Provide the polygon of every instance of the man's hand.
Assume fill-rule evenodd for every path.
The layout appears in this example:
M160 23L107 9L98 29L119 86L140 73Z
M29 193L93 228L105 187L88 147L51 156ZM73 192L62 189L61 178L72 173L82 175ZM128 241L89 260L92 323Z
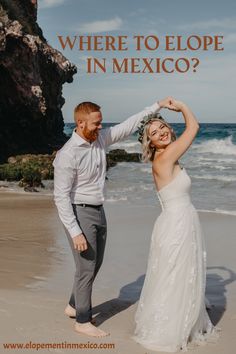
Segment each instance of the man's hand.
M80 252L82 252L88 249L88 247L87 242L85 237L82 233L77 236L73 237L74 248L78 250Z
M159 101L158 103L161 109L162 108L169 108L170 105L173 100L173 97L169 96Z
M176 112L182 111L183 107L184 107L184 103L180 101L175 100L173 97L169 96L168 97L158 102L161 109L162 108L168 108L169 110L178 111Z

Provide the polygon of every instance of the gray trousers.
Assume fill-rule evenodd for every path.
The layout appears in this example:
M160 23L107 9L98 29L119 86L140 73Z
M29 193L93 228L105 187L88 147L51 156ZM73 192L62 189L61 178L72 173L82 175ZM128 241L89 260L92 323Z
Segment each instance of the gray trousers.
M70 305L76 309L76 321L82 323L91 321L92 317L92 304L91 300L92 294L92 288L93 282L101 266L103 259L106 241L107 229L106 219L103 206L96 208L73 204L73 209L79 225L87 241L88 247L87 251L80 252L74 249L72 238L66 230L67 237L73 254L76 268L72 293L69 302Z

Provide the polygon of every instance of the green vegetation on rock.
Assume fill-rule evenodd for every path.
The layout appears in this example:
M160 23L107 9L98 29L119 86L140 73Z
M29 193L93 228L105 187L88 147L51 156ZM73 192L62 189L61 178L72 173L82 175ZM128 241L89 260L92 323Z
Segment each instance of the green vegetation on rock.
M56 151L52 154L38 154L36 155L32 154L18 155L13 157L9 157L7 163L0 165L0 180L5 181L19 181L19 187L36 187L43 186L42 180L52 180L54 177L54 172L52 163L56 155ZM107 169L114 166L119 162L124 162L122 161L131 162L140 162L140 154L136 153L128 153L124 150L120 149L115 149L117 150L112 150L106 155L107 159Z

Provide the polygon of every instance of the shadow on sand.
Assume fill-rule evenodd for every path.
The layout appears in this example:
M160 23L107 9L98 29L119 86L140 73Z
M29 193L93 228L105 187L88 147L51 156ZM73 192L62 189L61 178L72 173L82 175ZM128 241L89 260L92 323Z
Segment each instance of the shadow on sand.
M214 267L208 267L207 271L211 273L207 275L206 295L210 302L211 308L208 312L210 318L213 324L217 325L224 313L227 305L227 285L228 285L236 280L236 273L229 269L225 267L216 266ZM144 283L145 275L142 275L135 281L126 285L120 289L120 292L118 297L107 301L93 308L93 314L96 320L96 323L98 326L110 318L125 310L134 304L139 300L140 294ZM227 276L223 278L223 277L216 273L212 273L212 271L217 271L220 273L224 272Z

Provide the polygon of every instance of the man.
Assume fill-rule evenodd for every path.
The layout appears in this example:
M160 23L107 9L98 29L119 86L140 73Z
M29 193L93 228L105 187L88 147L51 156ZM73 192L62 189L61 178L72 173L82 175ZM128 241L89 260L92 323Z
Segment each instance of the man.
M168 98L156 103L115 126L102 130L102 114L98 105L90 102L84 102L75 107L74 114L76 128L71 137L58 153L53 163L54 167L54 197L60 218L65 228L75 261L76 269L72 294L64 313L71 317L76 317L75 330L80 333L95 337L102 337L108 334L93 325L91 299L93 282L102 264L106 240L106 220L103 207L104 197L104 189L106 170L106 147L120 140L127 137L135 131L143 117L151 113L157 112L169 102Z

